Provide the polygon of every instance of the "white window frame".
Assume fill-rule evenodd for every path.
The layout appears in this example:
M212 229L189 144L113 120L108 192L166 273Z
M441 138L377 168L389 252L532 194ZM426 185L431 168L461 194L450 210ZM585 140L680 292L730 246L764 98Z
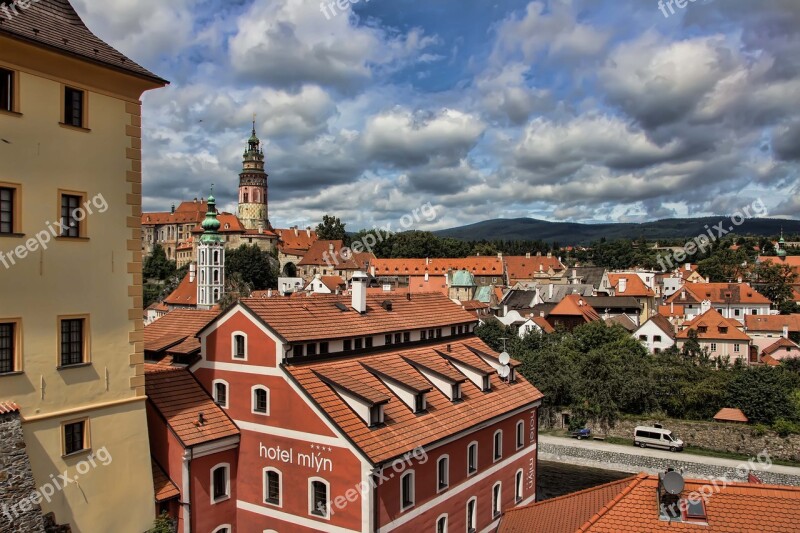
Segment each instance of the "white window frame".
M497 518L502 515L502 482L498 481L493 485L492 490L492 518L493 520ZM495 489L499 488L496 498L495 495Z
M330 482L323 478L316 477L309 478L307 487L308 493L308 512L309 516L320 519L330 520L331 495ZM313 512L314 510L314 500L313 483L316 482L321 482L326 486L327 504L325 507L326 515L321 515Z
M436 467L436 480L437 494L445 491L449 489L450 485L450 458L448 454L445 454L440 456L437 460ZM440 486L439 474L440 470L439 466L441 461L447 461L447 467L445 473L445 480L444 487Z
M262 502L267 506L282 508L283 506L283 476L282 471L274 467L265 467L262 471L262 475L263 497ZM270 472L274 472L278 474L279 486L279 498L277 504L267 501L268 491L267 474Z
M211 505L215 505L231 499L231 470L230 463L220 463L210 468L210 492L209 490ZM214 495L215 490L214 479L214 475L215 471L223 467L225 468L226 476L225 484L226 482L225 492L226 496L215 500Z
M415 471L412 469L404 472L400 479L400 507L401 513L406 511L416 506L416 489L415 485L416 481ZM410 486L411 491L410 498L411 503L404 506L403 489L404 480L408 477L412 478Z
M248 361L248 338L247 334L241 331L236 331L231 334L231 359L234 361ZM241 335L244 339L244 357L236 357L236 337Z
M212 397L215 403L222 408L227 410L229 408L230 400L230 387L228 382L221 379L217 379L212 381ZM217 402L217 387L218 383L224 385L226 390L226 401L224 405Z
M477 511L478 513L477 504L477 497L474 496L468 500L465 509L465 514L466 530L468 533L473 531L477 531ZM474 503L474 509L472 515L474 526L469 522L469 507L471 503Z
M263 416L270 416L271 406L271 393L270 389L265 386L261 385L256 385L251 388L251 413L256 415ZM266 412L261 412L256 410L256 403L255 394L257 390L262 390L266 392L267 397L266 408Z
M470 477L476 474L479 470L479 447L477 441L473 441L467 445L467 476ZM470 473L470 450L474 444L475 450L475 470Z
M212 531L212 533L218 533L222 531L227 528L228 531L232 533L233 529L231 524L227 524L219 526Z
M519 504L524 498L524 473L523 469L518 469L515 475L515 503Z
M449 521L448 514L446 513L437 517L435 524L436 526L436 533L439 533L439 528L438 530L439 522L443 519L445 520L444 525L445 525L444 529L444 533L447 533L449 526Z
M496 430L493 435L492 445L493 459L493 464L503 459L503 430ZM499 450L498 448L498 443L497 438L499 434ZM500 452L498 456L498 451Z
M517 450L524 448L525 442L525 432L524 419L517 422L515 429L515 438L516 442L515 445ZM522 438L520 442L520 434Z

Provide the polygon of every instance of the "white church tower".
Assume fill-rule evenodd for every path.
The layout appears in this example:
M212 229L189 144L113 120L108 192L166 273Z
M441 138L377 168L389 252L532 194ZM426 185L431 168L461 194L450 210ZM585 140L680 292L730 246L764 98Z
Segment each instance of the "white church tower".
M208 198L208 211L202 225L204 232L200 238L198 246L198 262L197 305L198 309L210 309L220 301L224 291L224 274L225 252L224 243L222 237L219 233L220 223L217 219L217 215L212 185L212 193Z

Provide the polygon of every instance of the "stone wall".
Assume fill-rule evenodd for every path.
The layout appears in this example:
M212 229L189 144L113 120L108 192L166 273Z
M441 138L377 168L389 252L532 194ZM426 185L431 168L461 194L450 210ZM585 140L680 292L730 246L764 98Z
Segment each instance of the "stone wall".
M773 459L800 462L800 435L792 435L786 438L780 437L777 433L770 431L761 436L756 435L753 426L745 424L694 421L642 419L626 419L617 422L614 428L609 431L608 435L632 440L635 426L651 426L656 423L660 423L688 445L714 450L755 456L766 449Z
M762 481L767 484L800 486L800 476L792 475L771 471L755 459L752 462L752 471L747 463L742 463L741 469L704 463L682 460L680 454L675 454L675 459L667 459L656 457L650 457L636 454L636 449L632 448L632 454L581 447L540 442L538 446L539 459L543 461L553 461L583 466L613 470L635 474L643 471L652 474L663 472L670 467L683 472L684 477L698 479L726 479L730 481L747 481L751 471Z
M41 508L29 499L36 489L29 458L26 451L21 422L18 413L0 415L0 533L39 533L45 531Z

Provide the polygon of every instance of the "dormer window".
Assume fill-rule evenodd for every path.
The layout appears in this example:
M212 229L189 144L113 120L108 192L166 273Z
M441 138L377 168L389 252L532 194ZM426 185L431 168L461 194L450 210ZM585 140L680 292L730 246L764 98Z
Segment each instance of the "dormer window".
M484 377L483 375L483 380L482 391L485 392L489 392L491 389L491 384L490 377L489 375L485 375Z
M462 394L461 383L456 383L452 385L452 401L456 402L462 400Z
M383 424L385 419L384 414L384 404L379 404L377 405L373 405L370 409L370 427L375 427Z
M420 393L415 396L415 412L420 413L426 411L427 407L426 393Z

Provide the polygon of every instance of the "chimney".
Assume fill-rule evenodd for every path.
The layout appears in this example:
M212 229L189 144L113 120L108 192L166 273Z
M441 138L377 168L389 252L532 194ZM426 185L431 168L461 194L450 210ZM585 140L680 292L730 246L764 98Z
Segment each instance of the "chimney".
M784 325L782 329L782 337L788 339L789 337L789 329L788 325Z
M311 228L309 225L306 229L307 236L310 237L311 237Z
M189 275L189 279L190 283L194 283L196 276L196 265L193 263L190 264Z
M370 267L372 277L376 277L376 268L374 265Z
M545 318L545 313L542 311L541 310L539 314L540 318Z
M409 291L406 295L408 301L411 301L412 298L410 290Z
M531 258L531 254L532 253L528 252L526 254L526 259L530 259Z
M743 283L743 279L740 275L737 280L738 285Z
M427 272L425 272L424 278L425 282L428 282L429 280L429 273Z
M686 263L685 266L685 270L688 272L692 271L691 270L691 263Z
M540 263L539 268L539 272L542 272L543 270L543 263Z
M329 252L332 256L334 253L334 245L331 241L331 243L329 243Z
M299 234L298 227L296 226L292 228L294 231L294 233L296 237L300 235Z
M272 297L272 289L268 289L267 293L267 297L270 298Z
M452 348L451 344L447 344L446 346L446 350L448 353L452 352Z
M197 203L198 199L195 197L193 201L194 201L195 205Z
M352 293L352 307L359 313L364 315L367 311L367 304L366 300L368 277L366 273L358 271L354 273L351 281Z
M537 257L541 257L542 253L541 255L541 251L537 251L536 255Z
M552 300L553 296L553 289L554 287L552 283L548 285L548 299L551 300Z
M621 278L619 281L619 292L621 293L625 293L627 288L627 278Z
M171 214L174 214L175 212L175 204L173 203L171 207Z
M578 303L579 307L582 307L584 304L584 302L582 298L580 299L579 299Z
M502 252L498 252L497 256L498 258L498 259L502 260L503 256Z
M548 252L547 254L547 258L552 258L552 252Z

